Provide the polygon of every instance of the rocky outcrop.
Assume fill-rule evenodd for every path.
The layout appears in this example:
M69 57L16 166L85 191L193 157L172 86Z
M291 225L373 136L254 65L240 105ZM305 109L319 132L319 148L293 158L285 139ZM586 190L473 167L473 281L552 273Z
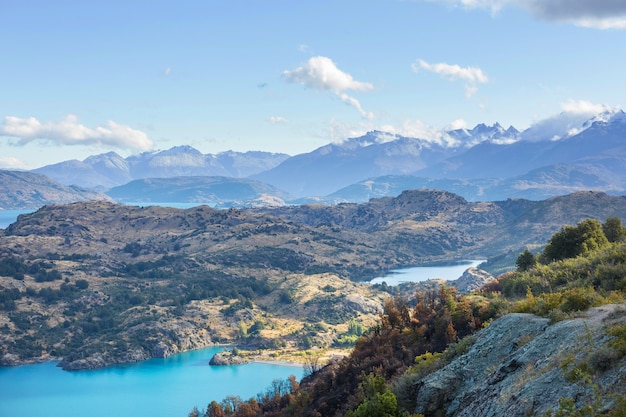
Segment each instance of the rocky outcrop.
M63 360L56 366L58 366L65 370L81 370L96 369L118 364L139 362L151 358L141 349L126 350L118 355L107 352L100 354L96 354L84 358L73 360Z
M586 384L572 378L567 372L579 365L582 369L595 361L597 354L609 339L606 335L606 326L612 323L626 321L626 307L611 305L590 310L584 317L564 321L550 325L549 320L527 314L510 314L495 321L486 329L477 334L476 341L467 353L453 360L450 364L418 381L415 387L417 392L415 412L428 416L444 410L447 417L499 417L540 415L550 408L557 409L561 398L571 398L578 402L588 401L595 394L591 383ZM603 399L603 407L609 406L610 394L620 387L626 375L626 359L622 358L620 362L594 370L594 383Z
M381 303L371 299L368 299L363 296L359 294L350 294L345 297L344 304L350 309L358 312L367 314L372 313L382 313L383 307Z
M236 355L231 351L223 351L215 354L210 360L209 364L213 366L224 366L245 364L249 362L248 360L240 356Z
M153 347L152 352L152 358L166 358L171 356L176 353L178 353L178 349L167 344L162 341L160 341Z
M474 267L470 267L464 272L462 276L455 280L448 282L448 285L453 286L461 293L468 293L480 289L486 284L496 280L492 275L485 271Z

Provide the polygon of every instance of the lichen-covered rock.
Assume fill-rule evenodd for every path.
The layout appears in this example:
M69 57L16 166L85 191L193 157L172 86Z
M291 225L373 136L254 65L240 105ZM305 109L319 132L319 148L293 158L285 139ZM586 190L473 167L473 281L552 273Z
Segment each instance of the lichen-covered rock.
M416 382L416 413L432 415L439 410L444 410L447 417L497 417L541 415L550 408L557 409L560 398L571 398L579 402L593 395L591 384L578 383L567 377L564 363L587 363L595 350L606 341L605 326L611 322L626 321L626 310L622 307L604 306L588 311L585 317L564 321L551 325L547 319L527 314L510 314L495 321L488 328L476 334L476 341L467 353L455 359L448 365ZM601 374L598 387L610 399L609 393L621 384L626 373L626 358L622 358L620 362Z

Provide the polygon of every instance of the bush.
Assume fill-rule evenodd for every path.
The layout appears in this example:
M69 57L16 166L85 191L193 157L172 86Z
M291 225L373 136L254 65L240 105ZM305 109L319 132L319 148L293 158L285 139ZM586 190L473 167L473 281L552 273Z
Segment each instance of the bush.
M83 279L78 279L75 284L76 288L82 290L87 289L89 285L88 281L87 281Z
M585 288L574 288L565 292L563 296L564 300L560 308L563 312L584 311L590 308L601 304L601 298L592 287L587 287Z
M599 222L593 219L588 219L578 223L576 226L565 226L558 232L554 234L544 249L542 256L547 263L568 258L573 258L604 246L608 244L608 241Z
M590 365L592 369L599 372L603 372L608 370L612 368L615 363L619 360L619 353L615 350L610 347L606 346L600 346L591 353L588 359Z

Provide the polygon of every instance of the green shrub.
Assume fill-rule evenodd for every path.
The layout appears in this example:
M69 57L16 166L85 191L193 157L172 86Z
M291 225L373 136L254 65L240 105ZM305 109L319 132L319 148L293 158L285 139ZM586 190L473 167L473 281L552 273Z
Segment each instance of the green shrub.
M601 304L602 299L592 287L588 287L584 288L574 288L566 291L563 295L564 300L560 308L563 312L584 311L590 308Z
M620 358L626 355L626 323L614 325L607 332L609 335L615 338L609 342L610 347L616 350Z

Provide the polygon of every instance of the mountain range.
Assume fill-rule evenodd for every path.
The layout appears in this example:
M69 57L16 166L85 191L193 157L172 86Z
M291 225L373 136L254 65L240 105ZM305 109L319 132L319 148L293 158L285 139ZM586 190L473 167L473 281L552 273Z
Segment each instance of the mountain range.
M204 154L190 146L177 146L167 150L142 153L125 158L113 152L91 156L82 161L72 160L46 166L33 170L63 184L105 189L124 184L136 179L155 178L164 178L184 176L221 176L241 178L272 168L289 157L285 154L252 151L243 153L229 151L216 154Z
M179 202L242 206L249 205L358 202L385 196L396 196L406 189L440 189L456 193L471 201L489 201L519 198L538 200L583 190L594 190L616 195L626 193L626 114L621 110L609 110L589 118L565 113L542 121L523 131L510 127L506 129L498 123L492 125L480 124L471 129L457 129L417 138L376 131L338 143L332 143L309 152L293 156L278 153L258 152L226 152L215 154L204 154L189 146L178 146L167 150L148 152L124 158L114 152L91 156L82 161L70 160L32 170L61 184L88 187L108 194L111 198L126 202L155 202L166 198ZM183 183L186 191L179 189Z
M103 200L112 201L113 199L106 195L91 189L75 186L67 186L54 181L43 175L28 172L10 171L6 171L0 170L0 210L20 210L37 208L50 203L69 203L78 201L93 200Z

